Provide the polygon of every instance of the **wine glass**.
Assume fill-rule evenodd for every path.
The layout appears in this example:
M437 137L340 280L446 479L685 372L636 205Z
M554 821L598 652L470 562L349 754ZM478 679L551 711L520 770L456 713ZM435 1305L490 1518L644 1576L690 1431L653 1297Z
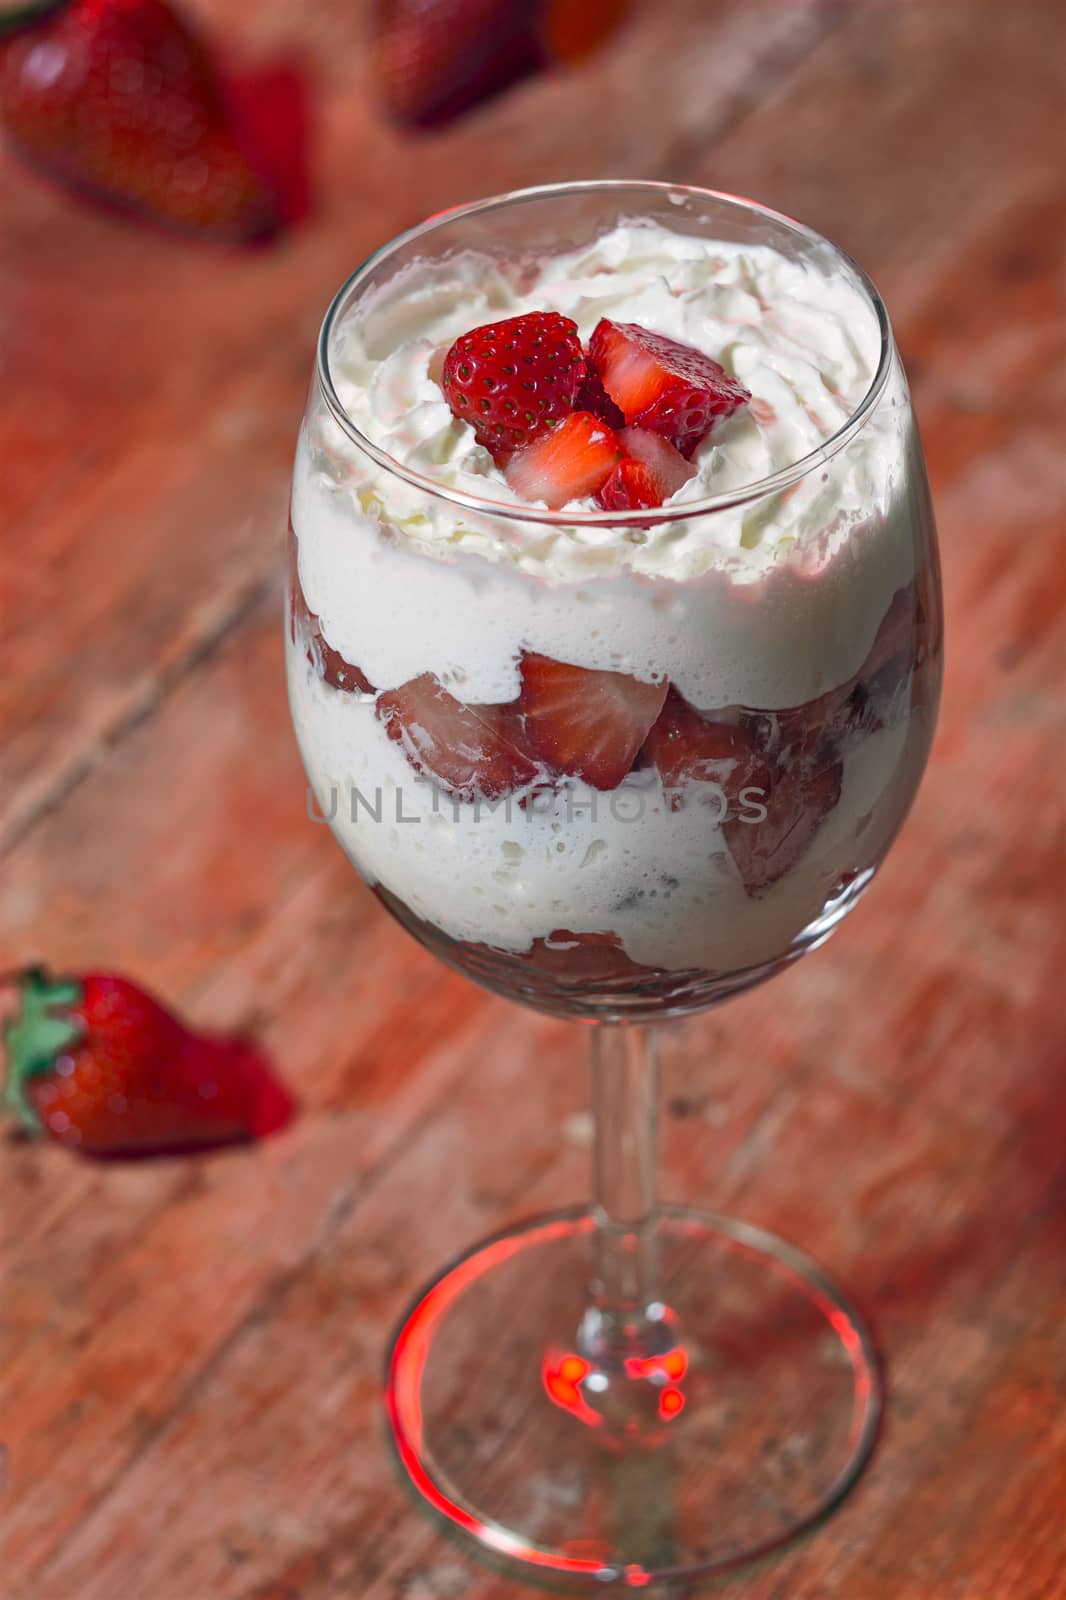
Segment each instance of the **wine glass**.
M870 884L911 804L927 760L940 690L941 614L934 522L905 380L878 292L852 260L806 227L746 200L687 187L614 181L555 185L474 203L431 218L370 257L339 291L325 319L296 461L289 540L288 682L294 723L312 789L340 844L392 914L436 956L499 995L592 1026L593 1201L517 1225L468 1250L417 1295L390 1345L385 1389L391 1434L403 1473L437 1516L524 1579L593 1590L715 1575L779 1548L837 1507L867 1462L883 1394L872 1336L849 1298L804 1252L757 1227L704 1211L658 1204L656 1180L656 1025L750 989L825 941ZM794 461L641 511L519 505L492 477L453 471L457 435L436 391L446 339L523 304L549 274L577 273L609 302L621 281L600 247L621 228L668 231L682 260L706 250L757 262L766 248L841 314L839 337L869 368L854 404L830 394L817 438ZM647 719L614 784L598 765L604 718L620 694ZM786 336L818 326L816 315L761 301L757 272L736 302L736 317L784 318ZM543 682L564 699L577 759L544 744ZM747 427L773 424L772 405L757 394Z

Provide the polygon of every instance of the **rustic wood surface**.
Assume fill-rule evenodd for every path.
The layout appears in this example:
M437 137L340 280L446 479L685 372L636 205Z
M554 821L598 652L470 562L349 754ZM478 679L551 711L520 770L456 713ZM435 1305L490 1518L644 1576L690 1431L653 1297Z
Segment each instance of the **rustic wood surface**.
M833 4L648 0L624 34L581 72L531 83L452 130L416 141L387 128L367 105L363 4L199 3L254 56L292 47L306 60L315 96L316 215L270 254L220 256L130 228L64 200L0 155L0 968L31 958L138 973L202 1022L255 1027L304 1101L294 1130L250 1154L102 1169L52 1147L0 1146L0 1596L8 1600L505 1600L529 1593L471 1564L415 1513L393 1477L379 1432L379 1360L392 1319L428 1272L480 1234L585 1187L583 1040L576 1030L486 997L415 948L358 883L324 829L310 824L281 681L281 544L290 460L317 324L331 289L368 250L421 215L481 192L576 175L662 176L751 193L822 228L866 264L884 291L911 376L938 506L950 648L942 727L919 803L875 890L831 946L757 993L693 1023L668 1060L665 1193L780 1228L835 1265L874 1317L890 1366L890 1416L875 1464L844 1511L811 1542L726 1592L766 1600L1058 1600L1066 1588L1066 1069L1063 810L1066 565L1062 12L1048 0Z

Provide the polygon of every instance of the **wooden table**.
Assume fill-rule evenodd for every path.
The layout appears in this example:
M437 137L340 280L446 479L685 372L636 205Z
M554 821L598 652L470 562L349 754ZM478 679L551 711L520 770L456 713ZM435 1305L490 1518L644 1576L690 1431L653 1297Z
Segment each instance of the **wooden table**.
M1049 1600L1066 1595L1066 944L1063 927L1064 361L1061 16L1051 3L653 3L582 72L529 84L456 129L418 141L386 128L367 106L361 4L230 6L249 53L296 42L316 84L317 215L273 253L229 257L173 243L70 205L0 157L0 652L0 967L30 958L137 973L204 1023L255 1027L303 1098L293 1131L249 1154L103 1169L54 1148L9 1145L0 1152L1 1595L8 1600L498 1600L526 1593L470 1564L413 1511L393 1478L379 1434L379 1362L389 1324L427 1273L480 1234L585 1187L585 1084L578 1031L491 999L437 965L386 919L322 828L310 824L281 681L281 541L291 454L319 318L332 288L369 249L424 214L478 193L574 175L664 176L750 193L808 220L864 261L886 295L914 386L943 537L950 649L942 729L921 798L877 888L830 947L760 992L695 1022L669 1063L665 1190L793 1235L841 1271L875 1319L891 1368L890 1418L874 1465L844 1512L802 1549L729 1589L752 1600Z

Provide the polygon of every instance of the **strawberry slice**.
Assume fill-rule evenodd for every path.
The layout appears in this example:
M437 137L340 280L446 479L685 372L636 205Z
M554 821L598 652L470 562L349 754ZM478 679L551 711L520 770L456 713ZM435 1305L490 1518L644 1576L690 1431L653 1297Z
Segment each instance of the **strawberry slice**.
M310 641L313 662L323 680L332 687L346 693L374 694L374 687L360 668L349 662L326 641L320 630L316 629Z
M651 729L644 746L644 756L657 767L673 811L681 808L684 802L683 790L691 783L715 785L728 807L728 814L736 814L744 789L755 788L762 793L770 787L770 771L760 752L754 731L746 725L729 723L704 716L671 687L661 714Z
M512 490L525 502L544 502L549 508L558 509L576 499L597 494L622 455L616 434L608 425L586 412L574 412L563 422L512 457L505 467L505 476Z
M141 1157L174 1154L248 1141L280 1130L293 1118L294 1102L261 1053L245 1038L192 1032L151 995L127 979L103 973L59 979L36 967L18 976L19 1012L2 1030L7 1067L3 1104L31 1135L44 1136L93 1157Z
M628 458L618 462L597 495L598 503L606 510L622 510L657 507L664 501L659 486L650 468L639 462Z
M571 414L586 373L586 364L575 322L559 314L535 312L474 328L454 342L444 359L441 386L454 416L471 424L478 441L491 451L498 466Z
M165 0L69 0L16 34L0 53L0 118L16 148L36 165L64 183L158 219L218 238L245 240L274 233L280 223L276 195L249 162L234 129L219 74L198 35Z
M662 501L674 494L687 482L696 475L696 468L663 436L644 428L628 427L619 432L619 440L626 455L646 468L657 486Z
M462 800L498 799L532 783L540 774L540 768L524 747L521 724L512 705L466 706L446 691L433 675L425 674L379 696L376 715L383 721L388 736L401 745L414 771L428 775Z
M843 765L838 761L826 766L798 763L777 773L767 796L762 802L768 815L762 821L749 821L742 817L728 819L722 825L723 833L748 895L753 896L785 876L807 852L824 820L840 800Z
M602 319L594 330L589 346L590 359L609 395L623 411L627 422L668 438L684 456L689 456L718 419L727 417L752 398L748 390L703 352L633 324Z
M305 644L307 660L327 684L343 692L373 694L375 689L360 668L350 663L326 641L321 631L318 617L310 612L299 577L297 546L290 516L288 544L289 620L290 637L295 645L301 637Z
M574 409L587 411L616 430L624 426L625 418L621 410L605 391L599 375L592 366L588 365L585 378L576 398Z
M581 778L595 788L606 791L616 789L630 770L650 729L659 715L666 697L667 683L651 684L622 673L584 668L530 652L521 662L522 692L517 705L525 717L526 740L530 748L556 771Z
M666 438L641 428L625 428L617 435L627 457L617 465L598 495L599 503L607 509L645 508L660 505L695 475L695 470Z

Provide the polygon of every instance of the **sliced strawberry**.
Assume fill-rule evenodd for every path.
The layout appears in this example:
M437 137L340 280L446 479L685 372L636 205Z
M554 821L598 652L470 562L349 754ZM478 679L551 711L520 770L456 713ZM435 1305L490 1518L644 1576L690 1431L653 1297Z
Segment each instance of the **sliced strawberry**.
M625 418L621 410L606 392L598 374L592 366L588 364L584 381L575 401L574 410L587 411L616 430L624 426Z
M617 437L609 426L587 412L575 412L563 422L511 458L504 469L508 484L522 500L531 503L541 501L554 510L574 500L596 494L622 455Z
M906 670L918 653L919 639L918 599L916 585L912 583L895 592L879 627L873 643L859 675L863 679L873 678L885 667L899 657Z
M401 124L426 127L447 123L532 73L557 61L576 61L590 52L617 26L628 7L628 0L377 0L373 10L374 44L373 70L385 106Z
M534 653L524 655L521 666L522 692L517 706L525 717L526 738L531 749L558 772L582 778L593 787L605 791L617 788L631 768L648 732L663 707L668 685L647 683L623 673L583 668Z
M768 815L762 820L748 820L745 815L725 820L723 833L748 895L754 895L782 878L808 851L824 819L840 800L843 765L838 761L828 766L798 762L777 774L763 803Z
M316 629L311 640L312 659L324 681L341 692L371 694L375 692L374 687L360 668L348 662L340 653L327 643L320 630Z
M309 611L299 576L297 543L290 516L288 543L289 621L290 637L295 645L301 636L305 643L307 660L326 683L344 692L375 693L374 687L360 668L350 663L324 639L317 617Z
M609 395L623 411L627 422L668 438L684 456L689 456L717 420L728 416L752 398L746 388L703 352L630 323L617 323L604 318L598 324L589 343L590 359Z
M747 719L755 732L760 747L774 766L787 765L839 744L865 726L866 696L853 678L800 707L749 713Z
M475 328L455 341L445 357L441 385L454 416L471 424L478 441L491 451L499 465L571 414L586 373L586 364L575 322L555 312L535 312Z
M627 456L640 463L648 470L659 491L660 500L666 500L696 475L696 468L663 436L643 428L628 427L619 432L619 441Z
M703 716L672 687L661 714L651 729L644 746L644 755L658 768L664 788L670 795L671 809L680 809L684 802L684 788L691 783L715 785L733 815L741 804L741 792L752 786L761 791L769 788L770 770L759 749L754 731L747 725L730 723Z
M623 510L655 507L662 504L663 498L658 484L651 470L640 462L626 458L616 464L607 480L598 492L597 501L606 510Z
M378 0L374 10L374 75L387 110L402 124L426 127L448 122L532 72L541 64L529 6L508 0Z
M528 952L518 958L545 973L561 980L586 985L591 983L637 977L646 977L656 969L633 962L626 954L617 935L610 932L574 932L558 928L544 938L536 939Z
M461 799L471 801L479 797L493 801L530 784L541 774L537 764L524 747L521 724L513 707L497 705L467 707L446 691L433 675L425 674L379 696L376 709L389 737L401 745L414 771L428 775Z
M612 510L653 507L662 504L695 474L695 470L666 438L640 428L625 428L617 435L627 458L617 465L599 493L598 498L601 505Z

